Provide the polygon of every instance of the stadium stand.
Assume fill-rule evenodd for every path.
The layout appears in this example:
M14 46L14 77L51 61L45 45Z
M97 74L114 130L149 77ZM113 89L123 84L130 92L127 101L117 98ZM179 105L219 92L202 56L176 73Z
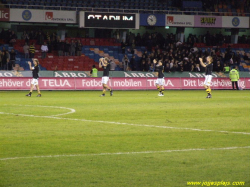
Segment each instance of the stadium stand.
M151 12L156 13L186 14L191 15L207 15L236 16L249 16L250 8L249 1L237 0L212 0L208 1L204 0L196 1L184 1L178 0L174 1L152 0L117 0L113 1L109 0L99 0L93 1L89 0L83 1L72 0L68 1L64 0L47 0L43 1L29 0L2 0L1 4L7 8L20 8L58 10L84 10L88 11L130 12L147 13ZM121 44L112 38L66 38L66 40L80 40L83 46L81 56L58 56L57 51L54 49L49 53L45 59L41 59L40 45L36 45L36 57L40 59L41 70L70 70L89 71L93 64L97 64L100 57L108 56L117 64L116 71L122 70L122 59L124 55L121 49ZM219 44L218 43L212 44L205 43L204 36L201 36L195 41L187 47L185 43L182 45L189 51L195 46L202 53L208 48L214 50L218 45L223 57L224 56L229 44L231 47L231 53L234 54L239 52L241 57L241 62L239 68L242 71L250 71L250 66L249 61L242 58L245 53L250 59L249 43L250 45L250 37L243 36L239 38L239 44L230 45L230 36L223 36L223 43ZM14 48L17 54L16 66L14 70L28 70L27 59L23 59L23 51L22 47L26 41L18 39L12 48L5 40L4 45L0 46L0 51L4 48L9 51ZM147 42L136 46L134 53L137 64L140 63L144 52L148 49L148 54L157 53L158 45L162 54L164 50L170 51L165 46L155 41L153 46L153 50L147 48ZM133 55L131 52L131 44L127 41L125 53L130 59ZM174 53L179 51L174 46L177 41L173 41L169 43L173 46ZM220 63L226 63L224 58L222 58ZM30 43L35 42L37 43L36 40L31 40ZM188 38L185 42L188 43ZM152 55L157 57L157 54ZM184 57L187 58L188 54Z
M74 0L67 1L65 0L47 0L43 1L27 0L2 0L2 4L4 4L6 8L23 8L36 9L59 10L76 10L78 11L83 10L87 11L118 12L125 12L123 11L134 13L136 12L141 13L148 13L152 12L157 13L185 14L196 15L208 15L215 14L213 15L236 16L244 16L249 15L250 10L249 1L240 0L236 1L226 0L216 0L184 1L178 0L174 1L170 0L167 1L161 0L104 0L106 1L100 0L93 1L89 0L80 1Z

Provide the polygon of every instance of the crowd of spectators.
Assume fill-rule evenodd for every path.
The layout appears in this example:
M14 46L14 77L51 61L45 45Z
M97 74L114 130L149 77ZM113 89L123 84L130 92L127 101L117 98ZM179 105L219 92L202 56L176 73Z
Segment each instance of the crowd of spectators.
M10 52L3 47L2 52L0 49L0 70L12 70L15 65L16 57L16 52L12 48Z
M227 66L240 65L241 57L239 53L233 53L229 46L225 53L221 53L220 46L224 44L231 43L231 37L222 35L220 32L217 34L210 34L208 30L206 34L197 36L190 34L187 38L184 43L178 40L176 35L172 33L164 36L160 33L151 33L145 32L142 36L139 32L138 34L128 33L125 40L121 41L121 51L124 55L122 62L122 66L125 71L129 70L134 71L154 71L153 59L163 60L164 70L166 72L184 71L195 72L201 72L205 69L199 65L199 57L205 57L209 55L213 57L214 65L214 71L223 71L224 67ZM36 45L39 45L42 54L42 58L46 58L46 54L53 51L57 51L58 56L80 56L82 53L82 45L80 40L70 40L63 41L54 33L50 34L47 32L45 33L41 31L36 32L32 31L28 32L24 31L21 37L25 42L23 49L25 59L34 57ZM3 49L0 53L0 65L1 69L10 70L14 67L16 54L14 50L10 51ZM15 32L9 30L0 32L1 38L10 43L12 39L17 38ZM142 55L140 58L136 57L135 50L137 46L145 46L147 50ZM204 51L193 46L196 43L205 43L208 47ZM243 36L239 38L239 42L250 44L250 36ZM133 54L131 58L128 58L127 53ZM248 60L248 56L244 54L244 60ZM7 36L7 34L11 34L9 38L2 38ZM219 46L217 47L210 47L212 46ZM115 67L115 63L114 65L111 67Z
M162 60L163 62L165 72L174 72L178 71L181 72L185 71L194 72L202 72L206 69L200 66L199 57L204 58L208 56L212 56L214 65L214 71L219 72L224 71L225 67L229 66L231 67L235 66L239 66L241 61L241 55L238 53L234 53L229 45L224 54L220 52L220 47L223 43L223 35L219 33L215 35L210 35L208 31L205 35L197 37L194 35L190 34L187 39L187 42L183 43L177 39L176 35L172 34L167 34L165 38L161 33L152 33L154 34L145 33L141 38L140 34L134 35L136 34L129 33L126 38L126 41L122 41L121 47L124 54L124 58L122 60L123 67L125 71L129 70L136 71L154 71L153 59ZM144 52L139 60L135 60L134 50L137 46L141 46L141 45L146 47L147 51ZM208 46L217 46L215 47L209 47L204 50L199 49L194 47L194 43L204 42L202 41L205 40ZM125 53L126 46L128 46L128 52L132 54L132 58L130 60ZM247 58L246 54L243 55Z

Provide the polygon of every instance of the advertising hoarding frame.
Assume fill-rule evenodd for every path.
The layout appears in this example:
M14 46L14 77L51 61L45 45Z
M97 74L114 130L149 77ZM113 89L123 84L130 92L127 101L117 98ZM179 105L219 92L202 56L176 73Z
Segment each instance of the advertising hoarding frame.
M39 78L39 86L41 90L102 90L101 78L92 78L88 77L82 78L60 78L56 77L52 78L49 77L45 78ZM109 83L113 90L155 90L156 88L155 83L157 79L152 77L138 78L129 78L115 77L111 77ZM182 77L178 78L177 77L173 78L165 78L165 90L204 90L203 84L204 78L188 78ZM8 78L0 78L0 90L29 90L31 83L32 78L22 77L10 77ZM232 89L232 85L230 79L226 78L213 78L211 85L212 90L228 89ZM241 78L239 81L239 87L243 89L250 89L250 78Z

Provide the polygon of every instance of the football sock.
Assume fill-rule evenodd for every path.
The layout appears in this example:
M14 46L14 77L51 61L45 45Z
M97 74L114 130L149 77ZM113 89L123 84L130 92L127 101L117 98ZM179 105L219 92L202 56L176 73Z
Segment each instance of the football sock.
M29 92L30 96L32 93L33 92Z
M209 89L206 89L206 91L209 95L210 94Z
M110 92L113 90L109 89Z
M160 91L161 91L160 86L157 86L157 90Z
M164 89L161 89L161 93L164 94Z
M106 90L103 90L103 94L105 94Z

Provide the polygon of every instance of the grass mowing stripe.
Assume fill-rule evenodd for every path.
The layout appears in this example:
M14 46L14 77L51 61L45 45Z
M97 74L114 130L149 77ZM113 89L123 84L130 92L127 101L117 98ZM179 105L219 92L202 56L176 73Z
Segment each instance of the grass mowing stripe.
M250 148L250 146L247 146L243 147L232 147L216 148L212 148L208 149L204 148L184 149L178 150L171 150L155 151L151 151L133 152L126 152L108 153L90 154L79 154L61 155L53 155L41 156L23 157L15 157L5 158L1 158L0 161L8 160L25 159L42 158L46 158L63 157L74 157L91 156L97 156L114 155L121 155L144 154L161 153L181 152L199 151L214 150L226 150L241 149L245 149Z
M15 115L17 115L27 117L47 118L62 120L82 121L85 122L103 123L113 124L124 125L136 126L149 127L160 128L171 129L188 130L194 131L211 132L228 133L239 134L250 135L250 133L246 132L242 132L224 131L218 131L214 130L200 129L188 128L180 127L162 126L149 125L141 124L136 124L124 123L118 122L106 121L92 120L68 118L64 118L56 117L55 115L51 116L37 116L33 115L19 114L10 113L0 112L0 114Z

